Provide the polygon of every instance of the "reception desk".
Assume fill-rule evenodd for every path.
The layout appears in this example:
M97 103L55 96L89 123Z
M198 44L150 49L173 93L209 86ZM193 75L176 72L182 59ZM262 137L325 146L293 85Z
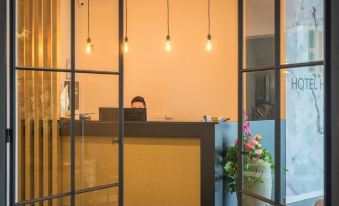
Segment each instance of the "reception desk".
M221 176L222 172L221 161L222 137L226 128L225 124L196 122L125 122L124 154L124 201L126 206L171 206L175 205L194 206L201 205L205 206L222 205L223 186ZM75 152L75 178L76 190L81 190L109 184L118 183L118 122L85 121L75 121L75 128L76 143ZM57 147L56 152L49 153L51 161L59 161L52 164L51 173L50 179L41 179L42 185L45 181L59 193L70 192L70 121L58 121L59 132L58 136L59 140L56 147L56 141L52 140L51 148ZM117 205L118 201L118 187L113 187L108 189L76 195L76 205L88 206ZM34 188L34 181L28 181L26 177L25 183L20 187L27 188L27 184ZM65 198L56 205L69 205L69 198ZM23 167L28 166L22 161ZM57 158L52 156L57 154Z
M207 205L220 205L222 200L222 184L221 177L222 169L220 165L222 144L222 124L198 122L125 122L124 180L125 194L125 205L143 205L147 206L166 205ZM116 142L118 134L118 122L76 121L75 125L76 145L76 159L77 177L76 184L79 189L107 184L118 181L118 150ZM63 139L64 151L63 162L69 162L69 154L65 151L69 151L69 122L62 122L61 126L62 130L60 134ZM65 177L69 171L69 164L62 170ZM109 199L116 200L117 196Z

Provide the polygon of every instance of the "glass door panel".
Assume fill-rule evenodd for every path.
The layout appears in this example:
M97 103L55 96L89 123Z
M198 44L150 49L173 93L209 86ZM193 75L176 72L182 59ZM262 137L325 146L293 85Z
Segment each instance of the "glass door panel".
M69 158L61 158L65 153L69 153L68 149L62 146L62 140L70 140L70 135L63 134L59 132L68 128L63 128L62 119L66 117L69 110L69 103L70 95L68 87L63 84L63 79L64 73L44 71L26 71L22 70L16 72L17 79L16 86L17 94L16 98L17 102L16 130L17 154L16 170L17 188L17 201L22 201L34 199L70 192L70 185L69 183L70 173L65 171L69 166L70 162Z
M275 139L275 122L274 118L275 100L275 90L274 71L260 71L258 72L248 72L243 74L243 104L244 112L243 135L243 154L242 189L246 192L261 196L270 200L274 200L274 183ZM243 198L243 205L249 205L253 198Z
M324 103L324 70L323 66L317 66L315 67L305 67L289 69L285 69L281 71L281 88L282 92L281 105L281 136L285 144L284 157L287 171L285 172L286 180L285 185L286 201L287 205L308 205L320 198L324 197Z
M77 190L105 185L109 184L118 183L119 177L118 173L119 169L118 134L119 134L118 109L119 92L118 91L118 77L110 75L80 74L76 74L76 84L78 84L79 105L76 109L75 134L75 160L76 164L75 174L76 188Z
M324 59L324 0L283 0L281 2L281 40L281 60L283 64L300 63L315 61L320 61Z
M255 69L263 67L274 67L275 42L274 29L274 4L275 0L244 0L244 23L243 21L244 33L243 41L244 47L243 49L244 53L244 57L243 61L244 69Z

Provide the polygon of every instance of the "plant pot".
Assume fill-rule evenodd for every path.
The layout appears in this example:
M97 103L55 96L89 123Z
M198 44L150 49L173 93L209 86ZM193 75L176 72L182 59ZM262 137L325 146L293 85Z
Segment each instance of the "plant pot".
M272 171L269 163L265 162L262 160L258 160L254 159L249 161L249 165L248 170L244 171L243 172L243 187L244 191L251 193L253 193L259 195L268 199L271 199L272 193ZM245 195L243 195L243 205L246 206L270 206L270 204L264 202L256 199L252 197ZM253 177L258 178L260 178L263 182L260 183L256 181L253 181Z

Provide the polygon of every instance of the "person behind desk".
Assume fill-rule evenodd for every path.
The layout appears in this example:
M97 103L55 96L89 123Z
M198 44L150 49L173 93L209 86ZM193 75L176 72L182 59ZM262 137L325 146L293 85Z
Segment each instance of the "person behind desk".
M146 104L144 98L140 96L137 96L133 98L131 102L131 108L146 108Z

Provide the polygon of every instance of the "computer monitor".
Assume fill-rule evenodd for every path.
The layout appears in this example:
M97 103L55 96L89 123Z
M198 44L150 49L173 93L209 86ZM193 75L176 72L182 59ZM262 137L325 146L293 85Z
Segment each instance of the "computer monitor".
M146 108L124 108L124 117L125 121L147 121L147 112ZM119 121L119 109L117 108L99 108L99 120L102 121Z

